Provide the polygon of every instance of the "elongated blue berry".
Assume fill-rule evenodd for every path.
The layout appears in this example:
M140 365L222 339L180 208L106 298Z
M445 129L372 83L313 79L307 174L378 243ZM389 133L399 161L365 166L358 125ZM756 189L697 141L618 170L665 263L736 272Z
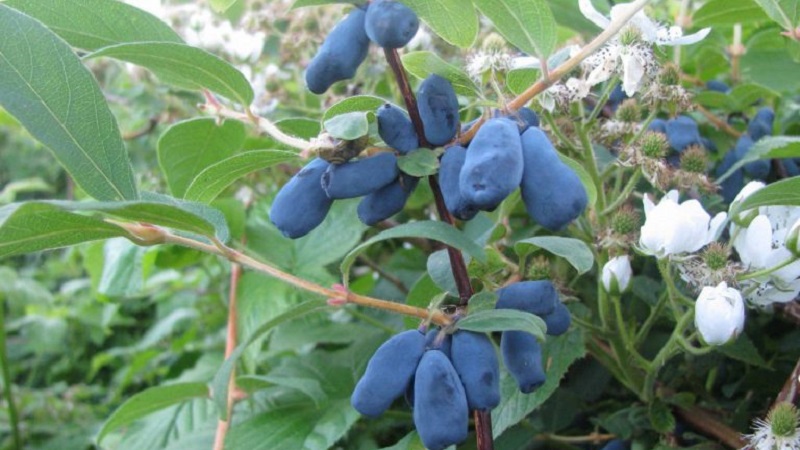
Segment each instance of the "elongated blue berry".
M370 5L367 11L365 23L366 33L373 42L384 48L400 48L406 45L414 36L417 32L419 27L419 20L416 14L411 9L399 2L388 0L375 0Z
M767 178L771 168L769 159L760 159L746 163L743 167L745 172L752 177L763 180ZM740 136L733 151L737 161L742 159L754 145L754 140L746 133Z
M504 331L501 336L501 349L505 366L517 383L521 393L531 393L543 384L546 378L542 363L542 352L540 344L532 334L521 331Z
M388 146L396 150L401 154L405 154L415 149L419 148L419 139L410 118L397 106L387 103L378 109L377 115L379 130L379 135Z
M726 93L731 89L726 83L716 80L709 80L706 84L706 89L717 92Z
M515 309L541 316L552 313L559 302L558 294L552 282L545 280L538 280L536 281L526 281L513 283L500 289L497 291L498 299L496 306L497 309Z
M439 184L446 207L452 215L461 220L470 220L479 212L479 208L466 199L461 193L459 182L460 174L466 158L466 148L459 146L453 146L446 149L441 159L439 171Z
M757 141L766 136L772 135L772 132L775 115L773 109L766 107L758 110L754 118L748 124L747 132L754 141Z
M352 78L359 66L366 57L370 41L365 31L365 10L356 7L348 16L334 27L325 40L315 56L309 64L305 76L307 86L312 93L322 94L334 83L341 80Z
M547 326L547 335L557 336L563 334L569 329L571 322L571 316L569 310L564 304L559 302L552 313L547 315L541 316Z
M690 145L702 145L702 140L700 136L697 123L691 118L687 116L680 116L672 120L666 121L666 135L671 147L680 153Z
M588 202L586 191L576 173L559 159L557 152L545 134L539 128L529 128L522 136L522 143L524 167L521 189L521 195L528 213L537 223L550 230L559 230L578 217L584 210Z
M322 222L330 208L332 201L325 193L320 183L322 175L330 165L327 161L318 158L311 161L285 184L276 195L270 210L270 219L281 232L285 236L292 239L304 236Z
M410 196L418 183L419 179L401 172L399 177L393 182L365 196L358 205L357 214L362 223L372 226L381 221L385 220L398 213L403 209L409 196Z
M661 119L655 118L648 126L648 130L663 133L661 134L666 134L666 127L667 121Z
M370 360L364 374L357 384L351 398L351 404L358 411L366 416L375 417L383 413L395 399L402 395L415 373L420 359L425 351L425 336L417 330L408 330L394 336L381 345Z
M744 186L744 170L740 168L720 183L721 190L720 193L726 203L731 203ZM723 158L721 162L717 167L716 172L717 177L721 176L729 170L738 160L737 156L735 151L729 151Z
M446 144L455 137L459 129L459 109L456 95L450 82L440 76L433 74L426 78L420 86L417 95L419 113L423 123L426 140L431 144L437 146Z
M499 369L499 364L494 346L486 334L467 331L457 331L452 337L451 361L463 384L469 409L488 411L500 404Z
M459 182L459 187L462 197L472 204L483 210L493 210L512 192L519 186L523 174L522 149L518 128L515 122L501 118L494 118L485 122L478 131L467 149L465 161L460 173Z
M393 153L384 152L371 156L338 164L331 164L323 174L321 179L322 187L329 197L333 199L340 199L360 197L373 192L395 181L399 174L396 157Z
M418 433L425 447L430 450L441 450L465 440L468 434L468 407L464 388L458 376L449 359L441 352L437 350L430 350L425 353L419 362L415 376L413 420Z

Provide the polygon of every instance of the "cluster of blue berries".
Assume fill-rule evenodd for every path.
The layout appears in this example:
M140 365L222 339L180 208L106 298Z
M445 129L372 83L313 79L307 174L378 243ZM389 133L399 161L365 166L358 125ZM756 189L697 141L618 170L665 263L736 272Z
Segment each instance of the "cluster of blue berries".
M692 146L700 146L707 150L716 152L717 148L711 140L701 136L697 122L689 116L682 115L670 120L654 119L650 124L648 129L666 135L671 151L667 156L667 160L672 166L676 167L680 165L680 155L687 149Z
M369 4L357 7L331 31L317 53L308 66L305 77L308 88L315 94L324 93L333 83L353 77L356 71L367 55L370 41L384 48L399 48L405 46L415 35L419 26L419 21L415 13L403 4L389 0L375 0Z
M419 139L411 121L401 108L391 104L385 104L377 110L379 136L396 152L381 152L371 156L335 163L318 158L312 160L283 186L275 197L270 213L270 218L283 235L290 238L300 238L322 223L334 200L363 197L357 208L358 218L367 225L373 225L401 211L419 181L417 177L400 172L397 163L397 154L405 155L419 148ZM431 75L422 82L418 90L419 109L428 142L438 145L448 142L456 136L459 124L458 105L456 95L450 82L438 75Z
M587 194L577 174L558 158L558 154L546 134L536 127L538 120L533 112L523 107L518 117L496 117L488 120L483 124L467 147L455 146L447 148L441 160L439 179L445 203L451 214L462 220L470 220L481 210L488 211L493 210L519 186L527 212L537 223L550 230L559 230L580 215L588 204Z
M352 406L362 414L371 417L378 417L397 399L404 395L412 407L415 426L424 445L430 450L439 450L463 441L468 436L469 410L488 411L500 404L499 364L494 345L486 334L458 330L451 334L439 329L432 329L425 334L420 330L410 330L397 334L380 346L369 362L351 397ZM531 281L512 284L499 290L496 309L516 309L539 315L548 326L547 334L556 335L566 332L570 324L569 312L560 301L553 285L548 281ZM541 346L534 336L522 331L503 331L501 338L501 349L505 365L523 393L531 393L545 381Z

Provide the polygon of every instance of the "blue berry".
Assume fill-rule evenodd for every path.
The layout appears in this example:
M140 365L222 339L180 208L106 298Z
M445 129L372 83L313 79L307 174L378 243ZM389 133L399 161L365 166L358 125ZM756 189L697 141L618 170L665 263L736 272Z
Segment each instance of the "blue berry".
M425 447L430 450L442 450L451 445L457 444L465 440L468 434L468 407L464 388L457 374L450 361L443 353L437 350L429 350L423 355L416 370L414 385L414 401L413 418L418 433Z
M402 155L419 148L419 142L417 134L411 121L401 108L388 103L377 110L377 115L379 130L379 135L388 146L396 150Z
M425 351L425 336L417 330L408 330L394 336L381 345L369 361L365 373L357 384L351 398L351 404L358 411L366 416L375 417L383 413L391 404L394 400L403 394L416 371L419 362Z
M742 168L739 168L725 180L720 183L721 189L720 193L726 203L731 203L744 186L744 172ZM716 172L717 177L721 176L729 170L738 160L737 156L735 151L729 151L723 158L721 162L717 167Z
M456 95L450 82L444 78L434 74L426 78L420 86L417 95L419 113L423 122L425 137L430 144L437 146L446 144L455 137L459 129L459 109Z
M441 159L439 171L439 180L441 192L447 209L452 215L461 220L470 220L479 212L479 208L466 199L461 193L459 185L459 177L466 158L466 148L459 146L453 146L446 149Z
M357 214L362 223L371 226L390 217L399 212L403 209L408 198L412 193L420 179L409 175L401 173L397 180L365 196L358 205Z
M772 132L775 115L773 109L766 107L758 110L754 118L749 122L747 132L749 134L753 141L757 141L766 136L772 135Z
M569 310L564 304L559 302L552 313L541 317L547 326L547 335L558 336L565 333L569 328L571 324L571 318Z
M702 145L702 141L697 124L693 119L687 116L680 116L666 122L666 135L671 147L676 151L681 152L691 145Z
M308 66L305 76L306 83L310 91L316 94L322 94L335 82L353 77L356 71L367 55L369 44L369 39L365 31L365 18L366 14L363 9L356 8L331 31Z
M480 128L468 147L464 164L461 170L459 178L459 187L462 196L465 200L483 210L493 210L512 192L518 187L522 179L523 168L522 159L522 148L518 130L515 122L499 118L487 120Z
M617 439L615 439L610 441L600 450L627 450L627 446L623 440Z
M668 122L662 119L655 118L657 119L652 120L648 127L649 131L659 132L663 134L667 133L666 126Z
M559 159L557 152L545 134L539 128L529 128L522 136L522 144L524 168L521 186L522 198L529 215L542 226L550 230L559 230L578 217L584 210L588 202L587 193L576 173Z
M747 163L743 166L745 172L752 177L758 179L765 180L769 174L771 168L769 159L760 159ZM738 140L733 151L737 161L742 159L754 145L754 140L747 134L742 134Z
M327 195L332 199L340 199L360 197L372 193L396 180L399 174L399 170L397 166L397 158L393 153L383 152L372 156L352 161L348 161L342 164L331 164L323 174L321 180L322 186Z
M551 314L559 302L558 294L551 281L543 280L538 280L536 281L526 281L513 283L498 290L498 300L496 304L496 309L514 309L523 311L540 316Z
M726 83L716 80L709 80L706 84L706 89L717 92L726 93L731 89Z
M458 374L464 387L469 409L488 411L500 404L499 371L499 364L494 346L490 340L485 334L466 331L458 331L452 335L452 350L451 358L453 366Z
M501 336L501 349L505 366L517 383L521 393L531 393L543 384L547 380L542 365L542 352L540 344L532 334L521 331L504 331Z
M419 26L419 21L417 16L411 9L399 2L387 0L375 0L370 4L366 14L365 27L367 34L372 41L384 48L400 48L406 45L417 33Z
M320 224L324 219L333 201L327 196L320 183L322 175L329 167L329 162L318 158L311 161L282 187L276 196L270 210L270 219L281 232L285 236L292 239L302 237Z

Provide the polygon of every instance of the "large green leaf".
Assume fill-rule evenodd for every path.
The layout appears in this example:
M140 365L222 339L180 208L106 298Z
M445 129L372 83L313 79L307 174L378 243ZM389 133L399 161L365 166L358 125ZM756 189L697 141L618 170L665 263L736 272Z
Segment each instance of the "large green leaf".
M457 328L476 332L486 332L513 330L525 331L533 335L540 341L545 341L546 324L542 319L535 315L523 311L508 309L487 309L471 313L457 322Z
M32 203L17 203L0 207L0 258L7 256L63 247L93 240L104 239L128 235L122 228L97 218L71 213L51 204L30 202Z
M692 18L694 26L698 27L717 26L731 26L738 23L749 23L764 20L767 18L762 9L752 0L710 0L701 6L694 14Z
M78 185L90 195L100 200L129 200L138 198L132 171L116 122L93 76L65 42L37 21L0 3L0 105L23 124L34 137L50 148Z
M358 246L346 255L340 266L344 285L348 286L350 268L358 255L372 244L389 239L402 238L419 238L432 239L466 252L482 262L486 261L486 255L482 248L458 229L442 222L430 221L423 221L403 224L383 231Z
M478 92L476 86L469 75L460 68L446 62L433 52L425 51L418 51L404 54L401 58L404 66L407 71L419 79L424 79L433 73L449 80L455 90L458 94L475 96Z
M245 76L230 64L218 57L204 50L180 43L162 42L144 42L120 44L106 47L86 56L86 58L109 57L125 61L142 66L153 72L164 82L182 88L193 90L207 89L227 98L238 102L244 106L249 106L254 97L253 90Z
M181 38L169 26L153 15L123 2L108 0L6 0L6 4L39 20L73 47L91 51L107 46L124 43L153 41L182 42Z
M322 120L323 123L328 121L334 117L343 114L355 112L374 112L387 101L379 97L364 95L349 97L333 105L325 111Z
M557 37L555 19L546 1L542 0L472 0L476 7L493 22L498 32L514 45L527 54L538 57L542 59L548 57L555 47Z
M777 205L792 206L800 206L800 175L773 183L753 193L742 202L735 205L730 212L730 216L734 216L742 211L763 206Z
M415 11L419 17L438 35L448 42L462 48L468 48L473 44L478 32L478 17L473 7L468 0L406 0L402 2Z
M564 258L581 274L585 273L590 270L594 262L594 258L590 248L582 241L572 238L568 238L556 236L540 236L518 241L514 246L515 250L519 255L524 256L540 248L544 249L551 253Z
M246 348L251 344L273 330L276 326L288 321L321 309L327 307L324 302L317 300L310 300L294 307L288 311L268 321L255 330L247 339L240 343L227 359L224 362L214 377L212 385L213 398L220 411L220 419L225 420L227 416L226 410L229 382L230 377L235 367L236 363Z
M719 183L726 179L736 171L746 164L761 159L790 158L795 158L800 157L800 137L788 136L767 136L757 142L726 172L716 180Z
M793 31L797 26L800 15L800 0L754 0L773 20L781 25L784 29Z
M298 153L281 150L254 150L235 155L208 166L195 176L187 187L183 195L184 199L206 203L211 202L226 188L243 176L254 171L264 169L274 165L299 159Z
M230 157L243 146L246 132L244 124L236 120L226 120L219 126L215 118L207 117L192 119L176 123L169 127L159 139L157 148L159 164L166 177L172 194L177 197L184 197L188 187L199 173L213 164Z
M178 383L174 384L153 387L134 395L124 402L106 421L97 436L97 442L100 443L107 433L127 425L136 420L173 405L195 398L203 398L209 395L208 386L204 383Z
M524 394L520 392L514 379L505 372L501 379L501 387L502 403L492 411L493 433L495 437L499 436L502 432L518 423L547 400L555 391L570 365L585 354L584 338L582 330L574 328L563 335L556 337L549 337L543 346L542 361L547 361L546 380L544 384L531 394Z

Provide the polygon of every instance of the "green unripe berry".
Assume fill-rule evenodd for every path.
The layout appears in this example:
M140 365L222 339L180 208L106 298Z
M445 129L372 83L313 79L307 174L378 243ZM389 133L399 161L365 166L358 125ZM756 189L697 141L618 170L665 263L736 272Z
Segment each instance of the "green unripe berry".
M625 206L618 211L612 216L611 223L611 227L614 232L619 235L627 235L633 233L639 226L640 218L638 213L632 208L628 206Z
M770 425L771 431L775 436L786 437L792 436L800 425L800 418L797 409L793 404L786 402L780 402L770 412L767 420Z
M707 166L707 160L706 151L701 146L693 145L688 148L682 153L680 161L681 167L684 171L694 173L705 173Z
M664 157L669 147L669 144L665 135L658 132L648 131L642 136L641 145L642 153L649 158L659 159Z
M619 106L616 112L616 117L619 121L627 123L638 123L641 119L641 109L638 103L635 99L627 99Z
M712 270L716 271L724 269L727 266L729 253L729 249L718 242L712 242L706 249L703 254L703 259L706 265Z

